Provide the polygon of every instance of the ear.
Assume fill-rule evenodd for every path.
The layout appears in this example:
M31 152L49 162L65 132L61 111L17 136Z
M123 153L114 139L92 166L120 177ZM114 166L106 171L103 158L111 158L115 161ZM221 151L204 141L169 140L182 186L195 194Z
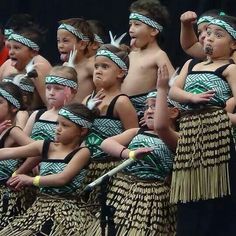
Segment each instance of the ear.
M151 36L156 37L160 32L158 29L152 28L151 31Z
M124 70L120 69L120 71L118 75L116 76L119 78L124 78L126 74L126 72Z
M84 137L88 134L88 128L86 128L82 127L81 130L81 136Z
M236 49L236 40L232 40L234 41L231 43L231 47L232 51L235 51Z
M77 43L79 43L79 49L81 50L85 50L87 47L89 42L81 40Z
M175 107L173 107L169 109L170 111L170 113L169 114L171 119L176 119L179 115L179 109Z

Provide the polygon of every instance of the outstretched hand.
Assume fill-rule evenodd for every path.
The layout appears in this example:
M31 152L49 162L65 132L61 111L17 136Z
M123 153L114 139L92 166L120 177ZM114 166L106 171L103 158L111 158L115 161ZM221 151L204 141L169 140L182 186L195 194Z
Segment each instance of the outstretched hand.
M144 148L139 148L135 150L135 159L141 159L147 154L153 151L153 148L149 147L142 147Z
M196 94L193 93L191 97L191 102L195 104L209 102L212 97L214 97L215 93L215 91L213 90L209 90L207 91L202 93Z
M99 105L102 101L105 96L105 95L102 89L95 95L94 96L94 91L91 96L87 102L87 107L91 110Z
M73 50L70 51L68 62L65 62L64 65L66 65L66 66L74 68L75 66L75 59L77 55L77 49L75 49L75 44Z

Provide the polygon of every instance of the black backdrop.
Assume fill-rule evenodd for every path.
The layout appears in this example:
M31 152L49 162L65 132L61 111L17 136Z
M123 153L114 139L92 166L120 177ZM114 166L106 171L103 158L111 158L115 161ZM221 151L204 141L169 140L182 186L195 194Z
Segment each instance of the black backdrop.
M34 16L34 17L40 24L48 29L47 38L47 42L42 52L43 55L53 64L58 63L58 56L56 44L56 32L58 20L73 17L83 17L86 19L96 19L101 21L105 25L107 29L118 35L128 30L128 23L129 7L133 0L54 0L0 0L0 20L2 24L5 24L7 20L12 14L19 13L28 13ZM170 14L170 25L166 30L164 35L165 43L165 49L171 59L174 66L182 66L183 64L188 58L182 50L179 44L179 36L180 24L179 17L184 11L193 10L199 14L210 9L221 9L227 13L236 16L236 0L161 0L162 3L167 6Z

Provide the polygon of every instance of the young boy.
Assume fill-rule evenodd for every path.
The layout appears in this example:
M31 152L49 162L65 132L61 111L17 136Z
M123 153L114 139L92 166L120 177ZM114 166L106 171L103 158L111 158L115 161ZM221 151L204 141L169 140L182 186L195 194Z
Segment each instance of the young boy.
M130 59L130 66L128 74L122 85L122 92L123 92L130 96L131 100L137 111L139 116L141 115L144 110L145 99L148 92L156 88L157 69L166 63L170 76L175 71L167 55L160 47L157 41L157 37L161 32L167 21L168 13L165 7L161 5L158 0L139 0L131 4L130 11L130 27L129 32L131 39L131 48L133 49L129 55Z

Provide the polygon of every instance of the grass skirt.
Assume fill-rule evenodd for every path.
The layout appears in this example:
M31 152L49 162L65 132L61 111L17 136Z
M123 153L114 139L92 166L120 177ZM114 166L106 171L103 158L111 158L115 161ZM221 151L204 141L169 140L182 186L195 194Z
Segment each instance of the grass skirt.
M109 191L107 203L115 207L116 209L114 217L114 221L116 225L117 235L121 236L124 235L135 236L137 235L142 236L147 235L170 236L175 235L176 223L176 206L169 203L169 196L170 188L162 182L158 182L157 180L145 181L131 176L120 173L112 180L112 184ZM97 220L93 223L94 225L87 231L87 235L101 235L99 215L97 213Z
M35 199L35 194L37 190L37 188L31 188L27 187L25 188L21 191L14 191L10 190L7 186L1 184L0 189L0 229L2 229L3 228L9 224L9 222L13 221L16 216L24 213L33 203Z
M230 191L229 168L231 136L232 136L231 124L225 111L218 108L209 108L206 110L198 110L189 112L182 116L180 122L180 135L173 167L171 190L171 195L170 199L172 203L194 201L212 199L230 195Z
M24 236L41 235L60 236L65 235L69 236L77 234L77 229L79 228L80 220L80 215L79 210L77 206L77 199L70 199L59 197L42 194L40 194L32 206L28 209L26 213L18 217L5 228L0 231L0 236Z

